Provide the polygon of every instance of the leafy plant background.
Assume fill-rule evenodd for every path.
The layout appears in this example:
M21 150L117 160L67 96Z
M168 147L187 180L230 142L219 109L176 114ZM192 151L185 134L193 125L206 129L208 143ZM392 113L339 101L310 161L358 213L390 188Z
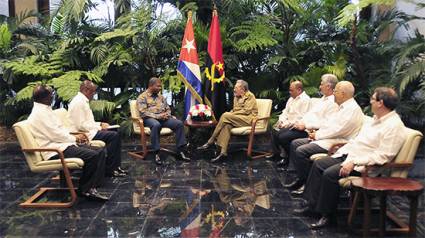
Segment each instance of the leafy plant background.
M24 119L30 113L32 88L38 83L44 83L56 88L55 107L66 107L70 99L77 93L79 83L86 77L99 85L98 100L90 102L96 119L120 124L130 133L128 100L133 99L146 88L148 79L153 76L160 76L164 83L164 89L171 93L174 113L181 117L184 88L176 76L177 61L188 10L192 10L201 71L204 67L213 1L191 1L115 0L115 22L109 19L93 21L86 16L89 10L95 8L96 4L89 0L62 0L49 17L33 12L24 12L15 17L1 17L0 22L0 100L0 120L3 125L11 126L14 122ZM349 80L356 85L356 100L368 111L369 96L374 87L384 85L396 87L401 96L401 106L397 109L408 126L424 131L425 105L425 37L418 33L402 42L393 37L393 31L399 27L407 27L406 23L419 18L390 9L395 0L367 0L358 5L351 4L346 0L216 0L215 3L219 13L229 96L232 97L232 85L238 77L250 82L250 89L259 97L273 98L275 116L283 108L288 97L288 85L291 80L302 80L309 95L318 96L318 87L321 75L328 72L336 74L340 80ZM165 4L170 4L180 11L174 19L160 11ZM387 11L383 11L372 18L370 4L390 6ZM41 23L33 24L25 23L25 18L37 16ZM417 3L417 8L423 8L425 4ZM360 9L359 18L354 15Z

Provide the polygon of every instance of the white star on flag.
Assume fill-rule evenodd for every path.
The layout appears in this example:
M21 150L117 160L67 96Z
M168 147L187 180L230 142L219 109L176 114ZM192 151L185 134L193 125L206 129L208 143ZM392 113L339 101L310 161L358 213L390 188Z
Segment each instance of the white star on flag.
M190 50L192 49L196 49L193 44L194 44L194 40L189 41L186 37L185 42L186 40L186 45L182 47L185 48L186 48L188 52L188 54L190 54Z

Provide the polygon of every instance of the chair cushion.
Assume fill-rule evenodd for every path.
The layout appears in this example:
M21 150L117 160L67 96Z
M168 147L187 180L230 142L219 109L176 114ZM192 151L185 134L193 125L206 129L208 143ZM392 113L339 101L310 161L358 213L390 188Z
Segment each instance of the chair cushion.
M343 178L339 179L339 181L338 181L340 186L344 188L350 188L353 180L359 178L358 176L350 176Z
M173 131L169 128L162 128L160 132L160 135L169 135L173 133ZM151 131L150 128L146 127L144 129L146 135L150 135ZM140 129L138 126L134 128L134 133L139 134L140 134Z
M314 161L320 159L321 159L328 156L326 153L317 153L319 154L314 154L310 156L310 160Z
M90 142L90 146L97 147L105 147L106 144L104 144L106 143L100 140L93 140L91 141Z
M247 126L243 127L239 127L231 129L231 134L234 135L246 135L250 134L251 130L251 128L250 126ZM254 135L255 134L262 134L267 132L267 128L261 127L256 127Z
M32 170L32 172L44 172L56 170L62 170L62 166L61 161L60 159L53 159L55 160L51 160L41 161L35 164L34 168L30 170ZM84 165L84 161L82 159L78 158L66 158L65 160L67 165L69 169L82 169Z

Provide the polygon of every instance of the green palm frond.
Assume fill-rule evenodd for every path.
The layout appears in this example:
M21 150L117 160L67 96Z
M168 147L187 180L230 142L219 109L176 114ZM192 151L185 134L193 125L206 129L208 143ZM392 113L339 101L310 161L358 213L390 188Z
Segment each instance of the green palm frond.
M125 38L134 36L137 32L137 31L129 29L116 29L113 31L104 33L99 36L95 38L95 41L99 41L104 42L112 39L121 37Z
M100 62L100 63L93 71L96 75L101 76L105 75L108 71L110 65L114 65L119 67L128 64L132 63L133 61L132 55L122 46L120 45L115 45L115 46L109 49L108 52L107 57Z
M338 79L341 80L345 78L345 76L347 68L347 63L348 63L345 56L344 55L340 55L334 65L329 66L325 66L327 73L331 73L337 76Z
M85 10L86 10L87 5L89 5L91 1L83 0L62 0L62 4L60 12L64 15L64 20L67 24L76 23L80 22L82 18L83 20Z
M279 3L283 5L287 8L291 8L292 9L296 12L300 14L304 11L301 5L301 1L299 0L278 0Z
M355 19L356 15L364 8L372 4L382 5L393 6L395 2L395 0L360 0L358 4L351 3L344 7L340 12L336 19L341 27L345 27L346 26Z
M34 89L37 84L41 84L41 81L36 81L34 82L28 83L28 85L17 92L16 97L12 99L14 100L9 101L10 104L15 104L15 102L30 100L32 97Z
M104 100L94 100L90 101L90 107L92 110L95 117L95 118L99 118L99 119L106 115L110 114L115 108L116 107L115 103Z
M50 30L55 34L57 34L62 35L64 32L64 25L65 23L63 15L60 12L53 16L53 17L51 21Z
M51 79L52 86L57 90L57 93L60 98L65 101L69 101L78 93L81 83L81 79L84 75L88 79L96 83L100 83L104 81L95 74L91 72L85 71L73 70L75 71L69 71L59 77Z
M100 45L93 47L90 53L90 57L91 61L95 63L96 64L100 64L106 57L109 50L107 45L103 44L101 45Z
M70 101L79 91L81 81L79 80L81 76L81 72L75 71L70 71L65 74L59 77L55 78L52 79L51 82L54 88L55 88L58 95L63 101Z
M10 32L7 24L3 24L1 25L0 26L0 52L4 52L10 49L11 45L12 33Z
M137 30L138 33L142 33L150 31L149 30L149 25L152 21L152 10L150 5L146 4L138 8L134 11L129 14L124 15L117 19L116 26L121 29L130 29Z
M276 89L271 89L269 90L264 90L260 92L258 96L261 98L271 98L278 99L275 101L281 101L285 95L284 92L275 90Z
M271 23L269 18L265 16L259 16L252 20L244 22L241 26L237 26L232 29L233 33L232 32L231 37L236 38L236 45L237 49L243 52L253 51L258 50L277 45L278 41L273 37L276 35L281 33L281 31L273 27Z
M424 77L425 69L425 59L420 59L407 66L406 69L400 72L400 75L402 78L400 82L399 90L400 94L403 94L408 84L416 80L420 77Z
M46 64L35 62L36 58L34 57L28 57L23 60L10 61L8 62L3 63L3 66L5 70L9 70L15 75L24 75L31 76L35 78L41 78L48 79L57 74L61 74L61 71L53 67Z
M409 62L411 61L411 57L416 55L421 52L425 52L425 40L423 36L419 34L418 33L416 38L410 41L401 49L399 53L395 55L396 63L395 71L398 72L402 68L404 64Z

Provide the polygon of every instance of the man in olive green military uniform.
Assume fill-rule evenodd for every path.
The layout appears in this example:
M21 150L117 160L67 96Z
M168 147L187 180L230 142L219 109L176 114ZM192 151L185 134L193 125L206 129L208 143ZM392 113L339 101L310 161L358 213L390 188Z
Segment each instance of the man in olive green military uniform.
M211 160L211 162L216 162L226 157L227 153L228 144L231 136L230 130L235 127L249 126L253 118L257 116L258 112L257 104L256 99L253 93L249 91L248 84L245 80L238 80L237 81L234 87L234 100L233 109L229 112L224 113L221 117L211 137L206 144L197 148L199 149L206 149L212 146L216 140L216 145L220 147L220 154L216 157Z

